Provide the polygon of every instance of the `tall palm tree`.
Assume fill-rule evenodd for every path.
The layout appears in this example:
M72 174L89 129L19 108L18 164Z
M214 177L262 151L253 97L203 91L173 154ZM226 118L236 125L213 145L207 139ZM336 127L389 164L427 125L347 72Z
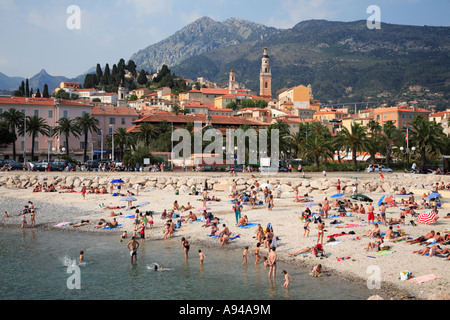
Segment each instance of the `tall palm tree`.
M427 153L428 154L438 153L445 144L444 139L445 134L444 134L442 125L433 121L428 121L420 116L415 116L412 122L412 129L410 132L410 140L411 144L417 147L419 151L421 158L421 166L426 164Z
M388 121L383 124L382 142L385 146L386 163L387 167L389 167L390 161L390 156L392 148L395 143L398 139L399 135L399 131L396 127L393 121Z
M32 162L34 159L35 143L35 139L37 134L41 134L45 136L49 136L50 132L50 127L47 123L46 120L38 116L35 115L31 117L29 116L26 117L26 132L24 132L24 126L22 125L19 129L19 133L24 135L28 133L29 136L31 136L32 140L31 156Z
M342 146L352 151L352 159L354 166L356 172L357 169L357 152L360 151L360 152L365 150L368 143L366 132L366 128L359 123L356 122L351 125L350 130L345 127L338 133L337 140L341 142Z
M114 144L118 146L120 151L121 157L122 161L125 153L125 150L129 148L133 148L133 150L136 146L136 141L135 137L124 128L119 128L113 133L114 135ZM108 137L107 144L111 145L112 143L112 137Z
M307 158L312 157L314 160L314 164L318 169L320 165L320 158L325 159L333 156L333 151L334 149L331 140L327 136L323 135L313 134L309 134L305 141L304 146L301 150L300 154L303 158Z
M69 136L71 135L77 138L81 135L81 130L77 125L77 120L76 119L72 119L66 118L63 117L57 121L57 126L53 128L53 136L61 137L63 134L65 138L66 151L66 155L69 156Z
M150 140L156 137L157 135L157 131L155 127L152 124L148 123L143 123L138 127L138 131L136 134L137 140L142 141L143 141L146 148L148 149L150 144Z
M15 162L16 158L16 143L17 139L16 130L22 125L23 125L24 114L16 109L15 108L11 108L0 115L0 116L6 123L8 128L15 136L14 142L12 143L13 147L13 159Z
M99 123L98 119L93 117L90 113L86 113L81 116L76 118L76 125L80 130L80 131L84 133L84 153L83 157L84 161L87 161L88 135L94 131L98 131L98 127Z

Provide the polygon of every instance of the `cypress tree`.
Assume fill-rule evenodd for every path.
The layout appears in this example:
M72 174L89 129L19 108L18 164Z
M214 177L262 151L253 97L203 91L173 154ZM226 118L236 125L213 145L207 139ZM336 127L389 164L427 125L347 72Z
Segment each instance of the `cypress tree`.
M25 93L26 97L29 97L30 96L29 83L28 77L26 80L26 84Z
M43 98L48 98L50 97L48 89L48 85L46 84L44 84L43 92L42 94Z

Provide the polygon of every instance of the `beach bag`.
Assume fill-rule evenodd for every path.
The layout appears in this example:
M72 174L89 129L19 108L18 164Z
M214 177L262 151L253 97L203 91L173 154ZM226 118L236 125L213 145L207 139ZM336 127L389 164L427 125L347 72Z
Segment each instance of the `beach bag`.
M401 271L400 274L400 280L404 281L410 279L412 275L412 273L408 271Z

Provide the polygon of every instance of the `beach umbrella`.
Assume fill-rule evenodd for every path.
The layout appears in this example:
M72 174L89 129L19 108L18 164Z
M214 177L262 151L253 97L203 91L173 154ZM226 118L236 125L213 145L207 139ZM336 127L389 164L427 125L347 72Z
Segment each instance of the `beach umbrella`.
M385 195L381 197L378 203L378 206L380 206L382 202L383 202L386 197L386 195Z
M370 198L364 195L360 194L355 194L357 195L353 195L352 194L351 199L367 202L372 202L374 201Z
M272 185L267 183L264 183L259 186L263 189L266 187L269 189L271 189L274 187Z
M207 207L201 207L196 210L198 211L204 211L211 210L211 208Z
M330 197L331 198L339 198L345 195L343 194L335 194Z
M427 211L419 215L418 219L417 217L417 222L423 224L434 225L437 219L436 213L432 211Z
M111 183L123 183L125 182L121 179L115 179L110 182Z
M307 202L303 204L305 205L303 206L309 206L307 207L312 206L316 206L317 204L313 202Z
M432 199L438 198L442 195L438 193L431 193L431 194L427 196L427 198Z
M121 201L125 201L129 202L133 201L137 201L137 199L133 197L129 196L124 196L126 197L123 197L119 200Z

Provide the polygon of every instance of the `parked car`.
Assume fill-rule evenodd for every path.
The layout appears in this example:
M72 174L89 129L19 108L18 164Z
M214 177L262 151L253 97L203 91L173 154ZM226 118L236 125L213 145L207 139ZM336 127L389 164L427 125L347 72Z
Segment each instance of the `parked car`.
M13 160L2 160L0 164L0 168L7 166L9 167L9 170L23 170L23 163L20 163Z
M392 173L393 171L392 169L379 164L374 164L376 165L370 165L366 168L366 172L379 172Z
M214 172L216 171L215 167L214 167L210 165L205 165L201 167L200 170L200 171L205 172Z

